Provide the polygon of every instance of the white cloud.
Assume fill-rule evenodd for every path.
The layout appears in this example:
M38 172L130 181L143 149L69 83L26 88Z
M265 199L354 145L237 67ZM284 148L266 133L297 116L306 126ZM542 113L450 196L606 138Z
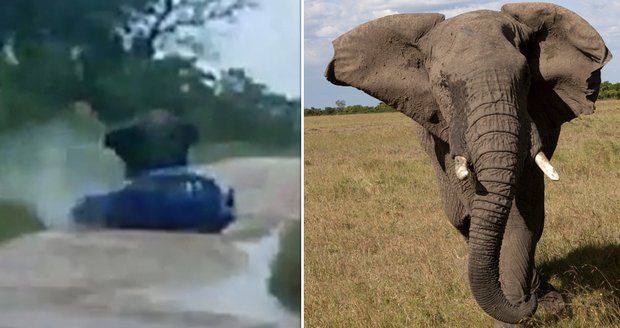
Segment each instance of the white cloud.
M331 25L326 25L328 26L323 26L318 29L315 33L316 36L321 37L333 37L337 35L340 30L336 27Z
M327 83L322 76L325 67L333 53L331 41L340 35L357 26L370 20L395 13L410 13L435 12L442 13L449 18L465 12L482 9L499 10L504 3L512 1L492 0L305 0L305 14L304 21L305 37L304 41L305 89L305 99L308 104L321 106L325 104L311 102L313 98L322 99L335 98L328 103L333 105L333 100L343 98L338 94L346 94L347 90ZM617 17L620 10L620 0L557 0L553 2L577 13L593 25L602 36L615 58L603 69L603 79L615 82L620 82L620 21ZM351 96L357 99L362 99L362 92L357 92L358 96ZM350 103L360 103L355 100L345 99ZM527 0L519 0L529 2L538 2ZM350 95L355 93L350 90ZM313 94L314 89L318 90Z
M306 39L304 47L304 65L317 65L322 66L326 65L332 53L331 40L330 38L315 38L311 39Z
M398 14L399 12L395 10L389 9L384 9L380 10L372 11L372 17L374 18L378 18L390 15Z
M492 2L483 3L475 4L469 4L447 9L440 11L442 13L448 18L456 16L460 14L472 11L484 9L493 10L499 10L504 3L505 2L496 1Z
M446 8L459 8L463 11L467 11L470 6L487 6L488 0L468 1L460 0L353 0L306 0L304 6L304 21L305 29L304 60L305 64L316 64L327 61L331 52L331 40L358 25L370 20L388 15L407 12L440 12ZM328 37L330 40L321 40Z
M499 10L505 1L475 0L335 0L305 0L305 64L326 63L331 53L331 40L360 24L376 18L396 13L417 12L437 12L445 14L449 18L465 12L481 9ZM558 0L558 4L577 12L592 24L602 35L612 52L617 52L620 59L620 22L617 18L617 14L620 10L620 0L607 1L603 0L582 1L576 0ZM328 37L330 40L321 40Z
M304 12L305 18L318 16L323 15L327 13L332 12L339 10L339 6L335 3L330 3L329 1L319 0L307 0L304 4Z

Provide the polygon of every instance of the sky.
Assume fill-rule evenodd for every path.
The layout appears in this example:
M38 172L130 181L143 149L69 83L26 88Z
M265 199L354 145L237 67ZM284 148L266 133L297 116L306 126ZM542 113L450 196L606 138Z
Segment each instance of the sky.
M256 81L267 85L271 91L291 97L301 97L301 5L299 0L257 0L259 8L241 12L236 23L227 25L222 31L216 32L208 30L205 40L209 40L206 45L213 45L218 53L217 60L211 57L206 59L210 66L220 69L225 69L231 67L244 68L247 74Z
M330 42L335 38L360 24L386 15L399 13L434 12L445 14L447 18L469 11L481 9L499 10L505 2L537 2L535 1L441 0L305 0L304 13L304 108L315 107L335 106L335 101L340 99L345 100L347 104L376 105L379 101L354 88L333 85L324 78L324 70L334 52ZM613 83L620 82L620 20L618 16L620 9L620 0L557 0L552 3L568 8L586 19L602 36L610 50L616 57L602 69L602 79Z

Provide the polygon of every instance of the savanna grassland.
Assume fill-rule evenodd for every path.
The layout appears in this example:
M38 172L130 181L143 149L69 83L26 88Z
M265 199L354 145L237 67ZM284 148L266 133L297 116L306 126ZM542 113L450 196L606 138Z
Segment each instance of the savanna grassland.
M311 117L305 117L305 217L304 221L305 323L306 327L491 327L492 319L481 310L471 296L467 281L467 245L443 214L434 172L429 160L419 145L414 122L400 113L382 113ZM560 142L552 161L561 178L558 182L546 181L546 226L538 247L536 260L539 270L570 297L569 309L559 316L536 314L535 327L620 327L620 100L597 102L597 113L576 119L564 125Z

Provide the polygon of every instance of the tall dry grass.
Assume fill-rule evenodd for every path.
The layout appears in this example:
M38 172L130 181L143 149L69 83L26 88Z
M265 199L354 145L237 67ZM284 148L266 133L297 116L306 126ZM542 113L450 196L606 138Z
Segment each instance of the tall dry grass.
M492 325L492 319L481 310L471 296L467 281L467 250L465 242L449 223L442 210L434 173L428 159L419 146L413 121L398 113L317 117L305 118L305 265L305 323L307 327L483 327ZM536 315L535 327L620 327L620 101L600 101L596 113L565 124L559 146L552 160L562 179L557 182L546 181L546 224L542 239L538 246L536 262L540 270L551 277L551 282L570 296L569 310L559 316Z

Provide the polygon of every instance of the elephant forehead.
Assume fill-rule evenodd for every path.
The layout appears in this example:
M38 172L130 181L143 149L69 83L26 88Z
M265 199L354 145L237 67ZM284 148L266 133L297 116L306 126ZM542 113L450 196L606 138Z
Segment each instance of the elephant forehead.
M528 39L528 33L512 17L500 12L488 10L480 10L458 15L443 22L430 32L424 41L430 46L430 54L442 57L452 53L462 60L471 59L475 60L496 58L498 49L508 49L512 50L520 48Z

